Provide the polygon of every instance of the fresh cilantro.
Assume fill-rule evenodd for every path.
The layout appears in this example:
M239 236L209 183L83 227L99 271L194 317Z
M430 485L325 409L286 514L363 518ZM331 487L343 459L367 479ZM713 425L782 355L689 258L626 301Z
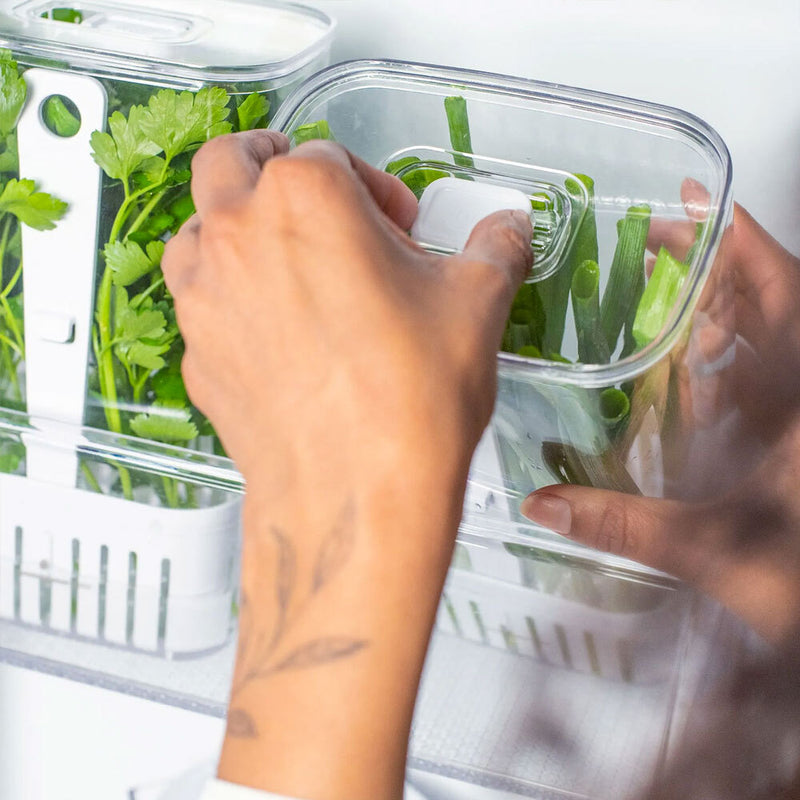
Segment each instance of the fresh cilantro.
M106 245L104 252L107 266L112 270L114 283L118 286L123 287L129 286L159 266L165 247L164 241L150 241L144 250L140 244L130 241L123 242L113 242Z
M189 148L201 144L218 135L230 132L233 128L226 120L229 114L227 93L220 87L202 88L196 94L186 91L179 93L165 88L152 96L141 118L141 128L143 133L164 152L167 162Z
M77 109L69 107L62 97L55 95L46 100L42 108L42 116L48 128L59 136L66 137L72 137L79 131L81 123L80 118L76 113Z
M23 78L19 75L16 62L4 57L0 62L0 136L7 137L15 128L27 96L27 87Z
M130 108L128 119L121 112L114 112L110 117L108 123L110 133L96 131L91 134L92 157L110 178L126 181L142 164L145 160L158 154L162 148L149 139L142 126L145 113L144 107L137 105Z
M140 414L131 420L130 425L132 430L140 437L168 443L188 442L198 436L198 428L191 420L191 413L187 408L170 404L156 403L151 408L149 412Z
M34 181L25 179L19 180L12 178L6 184L0 196L0 213L7 212L17 217L20 221L37 230L49 230L55 228L55 223L63 217L67 209L67 204L49 194L42 192L37 192Z
M245 131L263 127L266 123L270 106L269 102L265 96L256 93L252 93L246 97L244 101L237 107L238 131Z

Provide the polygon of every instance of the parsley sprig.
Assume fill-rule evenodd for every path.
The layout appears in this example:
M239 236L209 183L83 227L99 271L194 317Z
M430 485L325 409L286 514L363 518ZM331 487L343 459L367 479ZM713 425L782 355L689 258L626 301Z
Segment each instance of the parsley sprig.
M264 95L252 94L240 101L219 87L206 87L195 93L162 89L150 96L146 104L132 104L126 112L115 110L109 118L107 131L96 131L91 136L92 156L109 179L104 196L104 209L116 198L116 211L101 252L103 267L97 292L93 341L99 389L107 427L115 433L127 433L158 441L188 445L210 428L190 405L179 371L184 347L176 325L172 299L165 287L160 265L165 243L195 211L189 190L191 157L204 142L222 134L266 125L270 103ZM123 496L133 498L133 481L125 467L118 467ZM170 505L180 504L175 483L165 480L161 491ZM127 403L145 409L131 419L124 419L120 408Z

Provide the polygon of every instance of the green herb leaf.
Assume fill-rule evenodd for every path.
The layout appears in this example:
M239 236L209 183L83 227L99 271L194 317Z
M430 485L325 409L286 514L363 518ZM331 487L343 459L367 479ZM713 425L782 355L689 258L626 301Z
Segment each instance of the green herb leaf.
M19 169L19 165L16 130L7 136L5 140L3 149L0 153L0 172L4 172L17 173Z
M44 192L37 192L34 181L25 179L19 180L11 178L6 184L0 196L0 213L7 212L17 217L20 221L37 230L49 230L55 228L55 223L63 217L68 207L66 203Z
M158 154L162 148L148 138L142 127L145 111L144 107L136 105L131 107L128 118L118 111L111 115L108 122L110 133L95 131L91 136L92 156L95 161L106 173L109 177L125 181L140 167L145 160Z
M168 162L190 147L201 144L214 137L232 131L232 126L226 120L229 114L227 93L220 87L201 88L196 94L186 91L177 94L174 90L164 89L152 96L142 117L141 123L144 134L163 151Z
M237 108L238 127L239 131L245 131L263 127L266 125L270 104L266 97L256 93L251 93Z
M121 287L129 286L159 266L165 247L164 241L153 241L148 243L145 250L139 243L129 241L115 242L107 244L104 253L107 266L112 270L114 283Z
M159 401L185 404L188 403L188 397L179 367L175 370L171 366L159 372L152 379L152 387L156 396Z
M4 137L9 135L15 128L27 96L27 87L23 78L19 75L16 62L9 58L4 57L0 62L0 135Z
M186 442L197 437L199 432L196 426L191 420L190 411L186 408L168 404L156 403L151 408L149 412L140 414L131 420L131 429L140 437L153 440L170 443Z

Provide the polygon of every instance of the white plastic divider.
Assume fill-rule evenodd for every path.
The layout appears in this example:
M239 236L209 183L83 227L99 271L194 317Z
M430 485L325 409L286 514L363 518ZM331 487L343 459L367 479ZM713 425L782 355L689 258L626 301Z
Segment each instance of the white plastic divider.
M34 68L24 72L29 95L18 123L18 146L21 177L35 181L37 191L45 191L68 203L67 213L52 230L36 230L24 224L21 228L24 263L24 311L26 350L25 366L27 410L38 427L46 428L50 420L82 425L84 412L96 266L101 172L91 156L91 132L104 129L107 102L105 89L97 79L68 72ZM27 446L27 475L35 479L75 485L77 456L67 448L52 448L45 444L30 442ZM80 115L80 128L73 137L58 136L45 125L42 105L51 96L65 97L75 105Z

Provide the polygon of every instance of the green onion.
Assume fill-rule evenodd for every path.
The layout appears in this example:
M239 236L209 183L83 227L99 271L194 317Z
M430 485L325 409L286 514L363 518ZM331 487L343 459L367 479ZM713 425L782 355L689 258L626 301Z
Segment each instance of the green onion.
M520 348L516 351L516 355L528 358L542 358L542 354L538 347L534 345L527 345Z
M61 7L63 8L55 8L40 14L40 17L68 23L79 24L83 21L83 13L75 9Z
M617 431L620 427L630 415L631 405L630 400L625 392L613 386L602 391L599 398L600 410L600 415L604 425L612 431Z
M547 314L543 346L542 350L556 354L560 353L564 334L566 315L573 275L578 266L588 260L598 262L598 250L594 201L594 181L586 175L576 175L577 180L568 179L565 185L568 192L575 198L583 196L580 184L584 186L588 194L589 201L569 254L557 272L538 285Z
M643 261L650 222L650 208L646 205L629 207L624 219L618 227L619 235L607 283L601 304L602 323L609 349L612 354L616 348L619 335L628 317L631 307L636 307L638 300L637 292L641 292L644 267Z
M458 151L454 155L454 160L457 165L467 167L474 167L473 159L459 154L473 153L466 100L462 97L458 96L445 97L444 104L448 123L451 145L454 151Z
M555 476L564 483L623 492L641 496L641 492L631 477L620 458L613 449L608 449L598 455L581 451L571 445L551 441L542 443L542 453L543 461Z
M318 121L301 125L294 131L293 136L296 146L305 142L318 139L335 141L334 137L326 120L318 120Z
M601 323L599 297L599 283L600 271L596 261L586 259L574 272L571 288L573 308L577 337L579 361L585 363L604 364L609 362L610 354Z
M635 318L632 331L636 344L641 349L656 338L666 323L688 273L688 266L672 256L663 246L658 253L651 277L644 290Z

